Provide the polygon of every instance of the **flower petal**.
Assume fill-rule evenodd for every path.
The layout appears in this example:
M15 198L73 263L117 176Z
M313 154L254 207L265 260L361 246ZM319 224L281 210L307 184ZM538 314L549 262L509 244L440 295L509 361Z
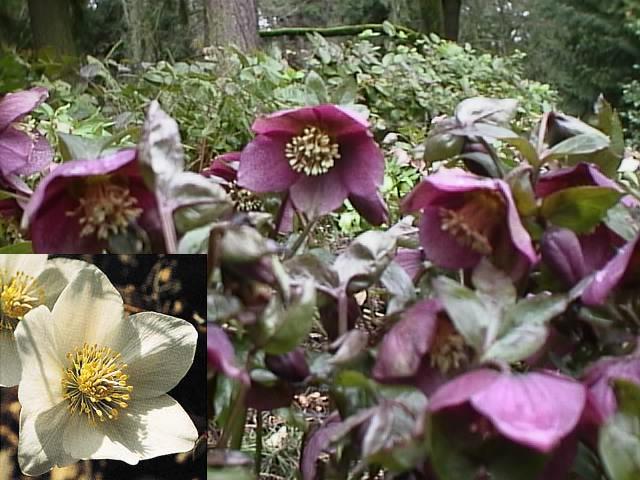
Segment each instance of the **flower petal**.
M13 332L1 328L0 333L0 387L11 387L16 385L20 382L21 374L21 364Z
M18 453L18 459L21 470L24 474L32 476L42 475L55 466L64 466L74 463L78 460L65 452L61 438L69 417L66 403L61 403L46 411L26 414L25 410L21 410Z
M50 309L52 309L56 301L64 289L81 270L91 266L87 262L80 260L64 258L55 258L47 261L44 268L36 279L38 284L44 288L45 296L44 304Z
M414 282L419 278L426 269L424 265L425 258L423 248L405 248L399 247L393 260L397 263L404 269Z
M366 220L373 225L380 225L388 221L388 209L382 197L378 191L373 191L367 195L362 195L350 194L348 198L353 206L360 214Z
M16 174L28 164L34 141L27 132L10 127L0 133L0 171L3 175Z
M242 382L248 385L250 381L248 373L243 369L237 366L235 354L232 344L223 329L213 324L207 325L207 347L208 361L214 370L222 372L225 376Z
M586 400L586 389L579 383L571 379L556 375L533 372L521 375L501 374L497 380L472 396L471 401L474 408L491 420L496 429L509 439L528 446L542 452L547 453L557 446L564 437L574 430L583 412Z
M127 373L129 377L128 384L134 386L135 398L148 398L163 394L175 387L185 375L193 363L198 335L196 330L190 323L178 318L153 312L145 312L132 315L124 321L118 338L114 338L110 346L117 348L128 368Z
M602 269L597 272L582 294L582 301L588 305L599 305L604 303L609 294L621 281L625 273L635 254L637 254L636 249L640 248L640 234L635 239L629 242L623 247L619 251Z
M533 245L531 238L521 222L519 214L511 193L510 187L503 180L496 180L497 186L507 203L507 215L510 240L514 247L519 253L520 259L525 261L532 265L538 262L538 256Z
M85 269L81 270L62 292L53 309L54 337L58 351L63 355L76 349L86 343L112 347L114 339L124 327L124 313L122 297L108 279L104 273L92 265L88 265Z
M7 277L13 277L16 273L21 272L31 277L35 278L44 270L47 260L47 254L0 254L0 269L7 273Z
M544 260L555 273L560 276L565 283L570 287L578 283L588 273L586 267L585 261L580 243L577 236L573 231L563 228L551 227L545 231L541 241L541 249Z
M71 456L76 459L111 459L120 460L133 465L137 464L140 459L136 452L132 452L129 448L117 441L110 439L106 432L111 426L108 424L121 422L124 418L102 422L97 422L93 426L89 421L85 414L68 414L68 418L62 438L62 443L65 451Z
M121 411L121 416L117 421L105 422L101 424L102 430L113 445L120 445L141 460L153 458L158 456L189 451L193 448L198 437L198 433L190 417L180 405L171 397L167 395L163 395L153 398L132 400L128 408ZM110 455L106 447L93 454L91 458L116 458Z
M47 89L42 87L36 87L31 89L9 93L0 100L0 131L4 130L7 126L20 118L30 112L47 99L48 95Z
M477 393L482 391L487 388L498 379L500 373L494 370L488 369L481 369L466 373L457 377L440 387L433 395L430 400L429 407L429 411L436 412L446 408L457 406L467 402Z
M289 191L291 200L297 210L305 213L311 218L315 218L331 212L341 206L347 197L348 192L342 181L339 169L334 168L325 174L317 176L303 176L291 186Z
M63 370L67 362L64 353L57 349L54 340L54 320L52 314L46 306L40 306L28 312L18 325L15 331L15 339L23 370L18 396L24 412L40 412L48 410L63 401L62 387L61 383Z
M373 369L373 374L376 379L387 380L413 376L420 366L423 357L429 349L437 329L437 314L442 308L438 300L423 300L413 305L403 313L402 317L385 335L380 345L375 365Z
M329 104L325 104L312 107L318 118L318 125L323 129L331 136L342 142L342 137L365 133L370 137L369 126L365 116L356 111L345 107Z
M342 173L342 178L350 193L362 196L367 196L376 191L378 187L382 184L384 175L384 157L382 152L376 143L367 132L355 135L351 135L340 139L340 153L341 157L336 166Z
M420 225L420 242L424 249L424 256L439 267L453 269L470 268L476 265L481 259L481 255L469 248L460 245L456 239L449 233L441 228L441 217L439 211L439 207L428 207L424 209Z
M303 131L304 127L310 125L317 125L319 118L313 107L297 108L284 110L256 119L252 125L252 129L256 134L261 135L285 134L290 137L298 134Z
M239 186L259 193L284 191L300 177L290 166L285 156L285 146L291 137L279 135L259 135L245 147L241 154L237 177L237 182Z

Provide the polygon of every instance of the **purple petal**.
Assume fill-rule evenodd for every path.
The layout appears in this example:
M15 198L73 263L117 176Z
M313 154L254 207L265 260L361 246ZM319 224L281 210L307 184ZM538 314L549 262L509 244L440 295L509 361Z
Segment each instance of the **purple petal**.
M494 370L488 369L480 369L462 375L457 377L440 387L432 396L428 407L430 412L437 412L446 408L462 405L467 402L475 395L485 390L501 377L500 373Z
M47 88L36 87L29 90L20 91L7 94L0 101L0 131L4 130L12 123L19 119L23 116L30 112L47 99L48 93Z
M379 192L375 191L368 195L362 195L362 196L351 193L348 198L353 206L360 214L360 215L372 225L380 225L388 221L388 209L382 197Z
M330 446L333 438L343 427L342 423L338 414L334 412L326 419L322 425L311 432L305 442L301 456L300 467L303 480L316 480L316 476L317 468L316 463L319 458Z
M617 379L622 379L630 381L640 386L640 355L635 355L618 358L605 358L601 359L587 369L584 376L583 382L588 390L589 401L595 415L595 419L598 425L602 424L616 412L617 408L617 403L614 391L612 387L612 380Z
M252 126L252 130L259 135L285 134L291 137L299 134L307 125L318 125L319 117L313 107L298 108L283 110L255 120Z
M544 232L541 242L541 249L543 258L552 270L562 278L566 285L570 287L576 284L589 273L583 255L581 246L577 236L573 231L566 229L553 227Z
M402 317L385 335L380 345L375 365L373 369L373 376L378 380L388 380L409 377L415 374L420 366L423 356L428 352L437 329L437 316L441 309L440 303L436 300L424 300L415 304L403 313Z
M334 168L325 174L316 176L301 176L290 188L290 197L296 210L306 213L311 218L315 218L333 211L341 206L347 197L348 192L342 181L339 169Z
M245 147L241 154L238 172L238 185L258 193L286 191L301 175L295 172L290 166L285 156L285 145L291 138L282 135L276 136L259 135Z
M611 291L622 281L625 274L634 257L639 255L640 234L635 239L629 242L600 270L595 275L582 294L582 301L588 305L602 305Z
M581 417L586 401L586 388L572 379L556 375L534 372L521 375L501 374L497 380L472 396L471 403L476 410L491 420L496 429L509 439L548 454L561 440L575 429Z
M209 323L207 326L207 355L209 364L214 370L219 372L232 379L240 381L248 385L250 381L248 373L244 369L237 367L233 346L227 336L223 329L213 324Z
M519 214L508 185L503 180L497 180L496 183L507 203L507 211L510 239L516 249L519 253L521 258L532 265L538 262L538 256L534 248L531 238L521 222Z
M343 179L350 192L359 195L366 195L376 191L383 181L384 173L384 157L382 152L373 139L367 134L349 135L340 141L340 151L341 157L336 167L341 170Z
M357 133L360 134L364 133L370 137L372 136L369 130L369 126L366 117L352 110L347 108L329 104L312 107L319 119L319 126L333 138L342 143L345 136L350 136Z
M424 256L439 267L453 269L470 268L476 265L482 258L480 254L472 250L459 244L457 240L450 234L442 229L439 207L429 207L424 209L420 225L420 242L424 249Z
M296 212L293 203L291 202L290 195L286 194L282 202L279 210L275 219L276 231L280 233L290 233L293 229L293 225L294 217Z
M621 247L625 243L622 238L611 230L604 224L599 224L592 233L580 235L579 239L584 258L587 274L591 273L604 267L609 260L615 255L617 248Z
M277 355L267 354L265 357L265 366L280 378L290 382L302 382L311 374L306 360L305 351L302 347L297 347L288 353Z
M407 272L414 282L416 281L425 270L424 264L425 258L424 252L422 248L413 249L409 248L398 248L394 260L396 262Z
M213 159L210 166L202 170L200 173L206 177L216 176L222 178L228 182L232 182L236 180L241 152L230 152L219 156L218 156Z
M10 127L0 133L0 171L3 175L16 174L28 165L30 156L34 141L27 133L12 127Z

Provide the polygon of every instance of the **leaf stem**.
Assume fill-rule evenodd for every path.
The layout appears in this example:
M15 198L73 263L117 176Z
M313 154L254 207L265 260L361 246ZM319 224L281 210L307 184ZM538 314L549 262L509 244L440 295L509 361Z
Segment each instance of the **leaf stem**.
M171 254L175 254L177 251L177 239L173 217L172 211L167 211L167 208L162 208L160 213L163 235L165 242L166 253Z
M308 221L305 226L303 230L299 235L296 240L294 244L286 255L285 260L293 257L304 242L308 237L311 231L318 219L318 216Z

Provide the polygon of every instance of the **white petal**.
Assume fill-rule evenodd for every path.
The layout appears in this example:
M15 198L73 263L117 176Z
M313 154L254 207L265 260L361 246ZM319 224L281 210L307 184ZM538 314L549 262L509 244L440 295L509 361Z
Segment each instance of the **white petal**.
M92 425L84 414L75 414L70 416L62 441L64 448L67 453L75 458L82 459L111 459L120 460L132 465L137 464L140 458L136 453L131 451L125 445L109 438L105 433L105 425L112 422L98 422ZM122 421L120 418L114 422Z
M62 403L44 412L27 414L24 410L21 412L19 437L18 458L21 470L25 474L34 476L43 474L55 466L63 466L73 463L77 460L64 451L61 439L68 417L68 412L66 403Z
M39 285L44 288L45 296L44 304L51 309L62 291L83 268L96 269L98 268L81 260L62 258L56 258L48 260L43 270L36 279Z
M118 348L124 362L128 364L127 373L129 377L128 384L134 387L133 393L136 398L144 398L155 397L169 391L182 379L193 363L198 335L196 329L190 324L182 319L153 312L144 312L130 316L128 320L128 328L122 330L122 340L127 341L126 346L115 345L110 348Z
M3 329L0 332L0 387L9 387L17 385L20 381L21 369L20 361L13 332Z
M47 256L46 254L0 254L0 268L7 271L8 275L11 276L18 272L22 272L34 278L38 276L46 266Z
M162 395L158 397L141 400L133 399L127 409L121 411L121 416L117 421L103 422L104 430L111 440L124 445L142 460L156 457L162 455L189 451L193 448L198 437L198 433L193 423L186 412L174 399L167 395Z
M19 322L15 332L15 337L18 351L23 368L21 381L18 393L20 402L24 411L32 412L48 410L63 401L61 382L63 370L66 366L67 360L62 352L58 351L53 341L53 316L46 306L40 306L26 314L24 319Z
M52 311L54 318L54 336L57 348L65 354L85 344L109 345L113 336L118 333L118 329L122 326L124 310L121 296L105 275L98 268L93 269L82 269L61 293Z

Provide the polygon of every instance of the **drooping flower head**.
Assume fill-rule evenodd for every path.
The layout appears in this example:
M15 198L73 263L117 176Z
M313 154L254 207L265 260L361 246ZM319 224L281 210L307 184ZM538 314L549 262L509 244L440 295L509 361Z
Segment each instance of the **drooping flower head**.
M238 173L238 185L257 193L272 192L288 192L287 198L282 208L291 208L315 218L339 208L347 197L366 220L377 226L387 220L387 209L378 191L383 179L384 169L384 156L374 140L365 119L353 111L334 105L320 105L278 112L255 121L252 128L258 136L242 151Z
M10 93L0 99L0 178L9 184L13 183L12 177L19 175L29 175L41 171L50 164L53 154L48 141L39 133L19 124L20 120L39 105L47 99L48 93L46 89L38 87L27 90Z
M25 210L29 225L34 251L39 252L62 253L97 253L106 248L110 236L123 233L133 224L141 227L153 238L153 233L160 230L156 199L144 184L137 162L135 149L124 149L110 155L96 159L71 161L61 165L41 181Z
M255 195L249 191L238 186L237 180L240 156L241 152L230 152L214 158L209 166L200 173L206 177L212 177L220 179L224 182L224 186L235 206L236 210L243 211L260 211L264 208L261 200Z
M64 466L82 459L116 459L132 464L157 456L191 450L199 434L187 413L167 392L176 386L193 364L198 332L185 320L152 312L145 312L125 317L122 298L103 273L91 265L79 272L60 295L52 310L43 305L30 311L15 330L18 350L23 368L18 396L21 404L18 458L21 469L26 475L41 475L55 466Z
M86 267L86 263L78 260L60 259L47 260L47 255L34 254L16 255L0 255L0 386L10 387L19 383L21 375L21 365L18 355L14 333L19 323L29 311L41 305L46 305L51 307L64 288L80 269Z
M450 169L443 168L427 177L403 200L402 207L403 212L423 211L420 226L420 239L426 257L438 266L451 269L472 268L484 257L489 257L499 266L517 276L538 260L530 238L522 224L508 186L504 181L477 176L458 168Z
M601 269L597 271L585 289L582 295L582 301L588 305L600 305L605 303L610 294L615 290L629 293L632 295L637 295L637 291L640 286L640 234L623 246L614 257L609 260Z

